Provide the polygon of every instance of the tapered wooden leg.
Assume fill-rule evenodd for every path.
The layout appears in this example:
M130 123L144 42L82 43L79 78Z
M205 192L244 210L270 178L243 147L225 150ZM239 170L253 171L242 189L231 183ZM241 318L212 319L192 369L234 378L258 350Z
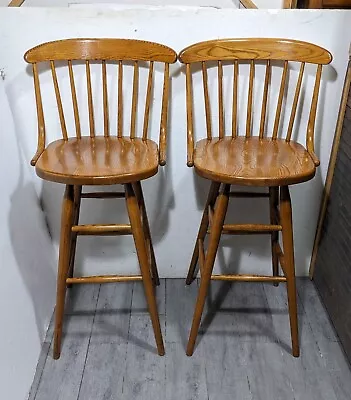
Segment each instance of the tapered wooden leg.
M274 225L279 224L276 217L278 215L279 193L279 187L269 187L270 203L270 223ZM277 231L273 231L271 235L271 240L272 262L273 276L278 276L279 272L278 255L276 249L276 245L278 241L279 236ZM278 287L279 283L278 282L274 282L273 285Z
M292 212L290 195L288 186L283 186L280 191L280 213L282 229L283 245L284 258L286 267L287 289L288 303L290 323L292 344L292 353L294 357L299 357L299 351L298 326L297 311L296 288L295 274L293 241L292 218Z
M80 210L81 198L82 186L74 186L74 202L73 221L73 225L78 225L79 219ZM69 268L68 277L73 277L74 270L75 256L76 252L77 234L72 232L71 236L70 255ZM73 284L69 284L68 283L67 288L71 288Z
M154 286L152 280L149 265L147 246L142 225L141 210L139 209L136 195L131 184L126 184L125 187L127 208L134 239L144 285L145 293L149 311L153 327L158 353L160 355L165 355L164 347L157 308Z
M228 205L230 185L225 185L223 190L218 196L217 200L210 232L207 252L205 258L203 270L201 274L200 286L199 288L191 330L187 347L186 354L190 357L193 353L195 344L206 298L209 286L219 242Z
M147 215L145 203L143 195L142 187L140 181L133 184L133 188L135 192L142 214L144 233L147 244L148 251L150 256L150 265L153 281L156 286L159 286L160 284L156 261L152 242L150 229Z
M57 282L57 293L55 313L54 347L53 350L53 358L57 360L60 356L62 331L66 290L66 280L68 273L69 265L71 233L74 205L74 187L71 185L67 185L65 190L62 207L61 226L60 246L59 251L59 258Z
M194 248L194 249L191 261L186 280L186 284L189 285L193 282L197 274L195 273L199 255L199 239L204 240L206 235L209 223L208 209L209 205L213 206L216 200L220 186L220 183L216 182L212 182L211 185L205 207L203 214Z

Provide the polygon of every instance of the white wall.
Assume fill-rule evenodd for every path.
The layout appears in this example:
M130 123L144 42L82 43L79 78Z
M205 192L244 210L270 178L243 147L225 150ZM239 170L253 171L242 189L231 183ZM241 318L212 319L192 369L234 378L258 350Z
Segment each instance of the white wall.
M36 365L40 352L41 344L53 310L53 294L55 290L55 258L54 249L50 240L38 197L33 184L33 175L28 166L28 160L24 159L20 142L17 135L16 124L6 91L7 87L7 77L4 81L0 78L0 114L1 128L0 169L2 188L0 200L0 263L1 269L0 292L0 311L1 319L0 342L0 399L22 400L26 397L33 379Z

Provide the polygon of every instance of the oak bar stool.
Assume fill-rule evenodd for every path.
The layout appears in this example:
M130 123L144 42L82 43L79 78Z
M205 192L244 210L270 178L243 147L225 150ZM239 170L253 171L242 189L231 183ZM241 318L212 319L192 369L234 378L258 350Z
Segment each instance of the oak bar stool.
M38 149L31 163L35 167L37 175L43 179L65 184L66 188L63 199L55 316L54 346L53 357L58 360L60 354L66 287L77 283L101 283L131 281L143 281L147 301L159 355L164 355L164 347L157 309L154 286L159 284L159 280L140 180L156 175L159 165L166 165L167 122L169 91L169 63L176 62L176 53L171 49L160 44L145 41L121 39L69 39L41 44L26 52L25 61L32 63L38 122ZM105 276L73 277L74 263L77 235L129 235L133 235L141 271L141 275L133 276L121 276L117 275ZM125 198L130 224L78 225L81 198ZM51 71L60 124L63 138L46 145L45 123L39 77L39 63L48 63ZM156 143L148 138L148 130L150 111L152 100L153 76L156 62L162 63L164 71L159 142L159 149ZM79 111L78 92L75 77L74 63L81 62L85 68L86 93L89 119L89 133L82 132L82 117ZM101 65L103 116L103 133L96 132L96 113L94 107L91 66L92 61ZM123 99L123 73L126 61L133 64L133 86L131 98L130 132L123 132L123 117L125 106ZM62 98L57 71L58 63L66 69L69 82L71 102L70 109L73 114L76 132L68 132ZM107 63L115 64L117 80L117 127L113 128L110 123L109 109ZM138 108L139 69L146 64L148 68L148 75L141 137L137 137L137 125L136 121ZM111 185L120 184L124 185L124 192L96 192L82 193L82 185Z
M192 356L210 280L264 282L271 281L276 285L280 282L286 282L291 332L293 356L298 357L299 351L292 220L292 213L289 186L312 179L319 161L314 152L314 134L317 105L322 69L322 65L331 63L332 57L327 50L312 44L300 41L280 39L224 39L198 43L188 47L180 53L179 60L186 65L187 131L188 167L194 166L196 173L212 182L203 214L186 282L190 285L196 276L196 268L198 261L201 279L186 355ZM212 272L221 234L271 234L273 276L243 275L213 275ZM268 197L270 205L270 224L224 224L228 203L230 197ZM316 64L315 80L306 133L306 149L300 144L291 140L306 63ZM202 71L207 138L194 143L193 76L193 63ZM285 139L279 138L278 134L286 89L289 61L301 63L292 102L288 125L285 134ZM239 132L239 98L238 93L239 65L243 63L249 64L247 106L245 112L246 125L243 133ZM267 105L270 100L271 73L277 62L283 63L273 128L267 132ZM223 76L223 63L232 64L233 78L232 84L231 133L226 132L224 116ZM213 136L208 74L209 62L216 63L218 88L218 136ZM260 104L259 132L253 136L254 87L256 63L265 63L265 71L262 97L257 100ZM230 192L231 185L268 187L268 193L237 192ZM207 252L204 248L204 239L209 233ZM279 243L279 232L282 233L283 251ZM279 274L279 262L283 272L283 276Z

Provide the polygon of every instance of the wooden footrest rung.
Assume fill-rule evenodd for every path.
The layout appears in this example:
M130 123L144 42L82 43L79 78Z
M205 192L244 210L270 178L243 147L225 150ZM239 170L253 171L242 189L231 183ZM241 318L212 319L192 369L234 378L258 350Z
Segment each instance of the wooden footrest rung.
M138 281L142 281L142 277L141 275L129 276L109 275L104 275L106 276L95 276L79 277L67 278L66 280L66 284L80 284L93 283L91 284L98 283L112 283L121 282Z
M250 192L245 191L241 192L231 192L229 193L229 197L246 198L262 198L269 197L269 193L263 192Z
M256 282L284 282L287 280L286 277L282 276L278 276L276 277L272 276L250 275L211 275L211 280L233 281L237 281Z
M282 230L282 226L281 225L277 225L253 224L223 224L222 234L230 234L234 235L239 234L270 234L273 232ZM206 232L210 234L210 229Z
M81 196L83 198L98 198L102 199L109 198L125 198L125 193L123 192L91 192L87 193L82 193Z
M132 234L131 226L127 224L104 224L100 225L72 225L72 231L78 235L125 235Z

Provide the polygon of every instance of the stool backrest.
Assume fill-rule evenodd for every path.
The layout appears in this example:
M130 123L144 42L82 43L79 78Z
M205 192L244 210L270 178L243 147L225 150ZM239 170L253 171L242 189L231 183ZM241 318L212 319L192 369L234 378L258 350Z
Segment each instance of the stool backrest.
M282 109L288 80L289 62L299 62L300 66L292 102L289 120L285 137L286 141L290 142L298 107L299 99L306 63L316 64L315 80L310 109L307 128L306 142L308 150L313 154L314 140L314 132L318 97L321 79L322 65L331 63L332 57L328 51L316 45L300 41L284 39L251 38L249 39L224 39L201 42L190 46L179 53L179 60L186 65L187 126L188 148L188 165L193 166L194 134L192 67L193 64L201 65L203 86L207 139L211 140L213 135L221 138L225 137L225 117L223 87L223 65L233 64L232 76L231 135L234 139L239 133L238 128L239 119L238 115L239 101L239 66L243 63L249 64L246 116L246 125L243 133L248 139L253 133L253 123L255 67L259 63L265 63L265 74L261 101L258 137L270 136L275 140L278 136L278 132L281 120ZM267 109L269 102L272 68L279 62L283 63L273 127L270 135L266 134L267 118ZM213 134L212 120L209 90L208 73L209 64L216 63L217 70L218 90L218 136Z
M81 126L81 118L77 93L77 86L75 80L74 63L78 61L85 63L86 87L89 122L89 134L92 139L98 134L96 127L96 113L92 85L91 63L101 64L101 78L103 134L106 138L112 135L119 137L126 136L123 126L123 116L126 106L123 101L123 71L126 63L133 64L133 80L131 100L130 127L127 137L135 138L137 134L137 119L139 84L139 70L141 66L149 68L143 110L143 124L141 136L144 141L148 138L150 111L153 95L154 63L163 63L163 84L159 144L159 161L161 165L165 165L166 153L167 121L169 94L169 64L175 62L177 56L174 50L161 44L139 40L121 39L67 39L42 44L27 51L24 56L26 61L32 63L38 123L38 147L37 152L32 161L33 166L45 148L45 122L38 66L39 63L49 63L55 95L60 125L63 139L68 140L71 135L67 127L65 115L67 109L64 110L57 69L63 65L67 70L67 76L69 80L71 103L70 107L74 117L75 135L79 139L83 134ZM117 90L117 125L115 129L111 127L109 102L107 64L109 63L116 64Z

